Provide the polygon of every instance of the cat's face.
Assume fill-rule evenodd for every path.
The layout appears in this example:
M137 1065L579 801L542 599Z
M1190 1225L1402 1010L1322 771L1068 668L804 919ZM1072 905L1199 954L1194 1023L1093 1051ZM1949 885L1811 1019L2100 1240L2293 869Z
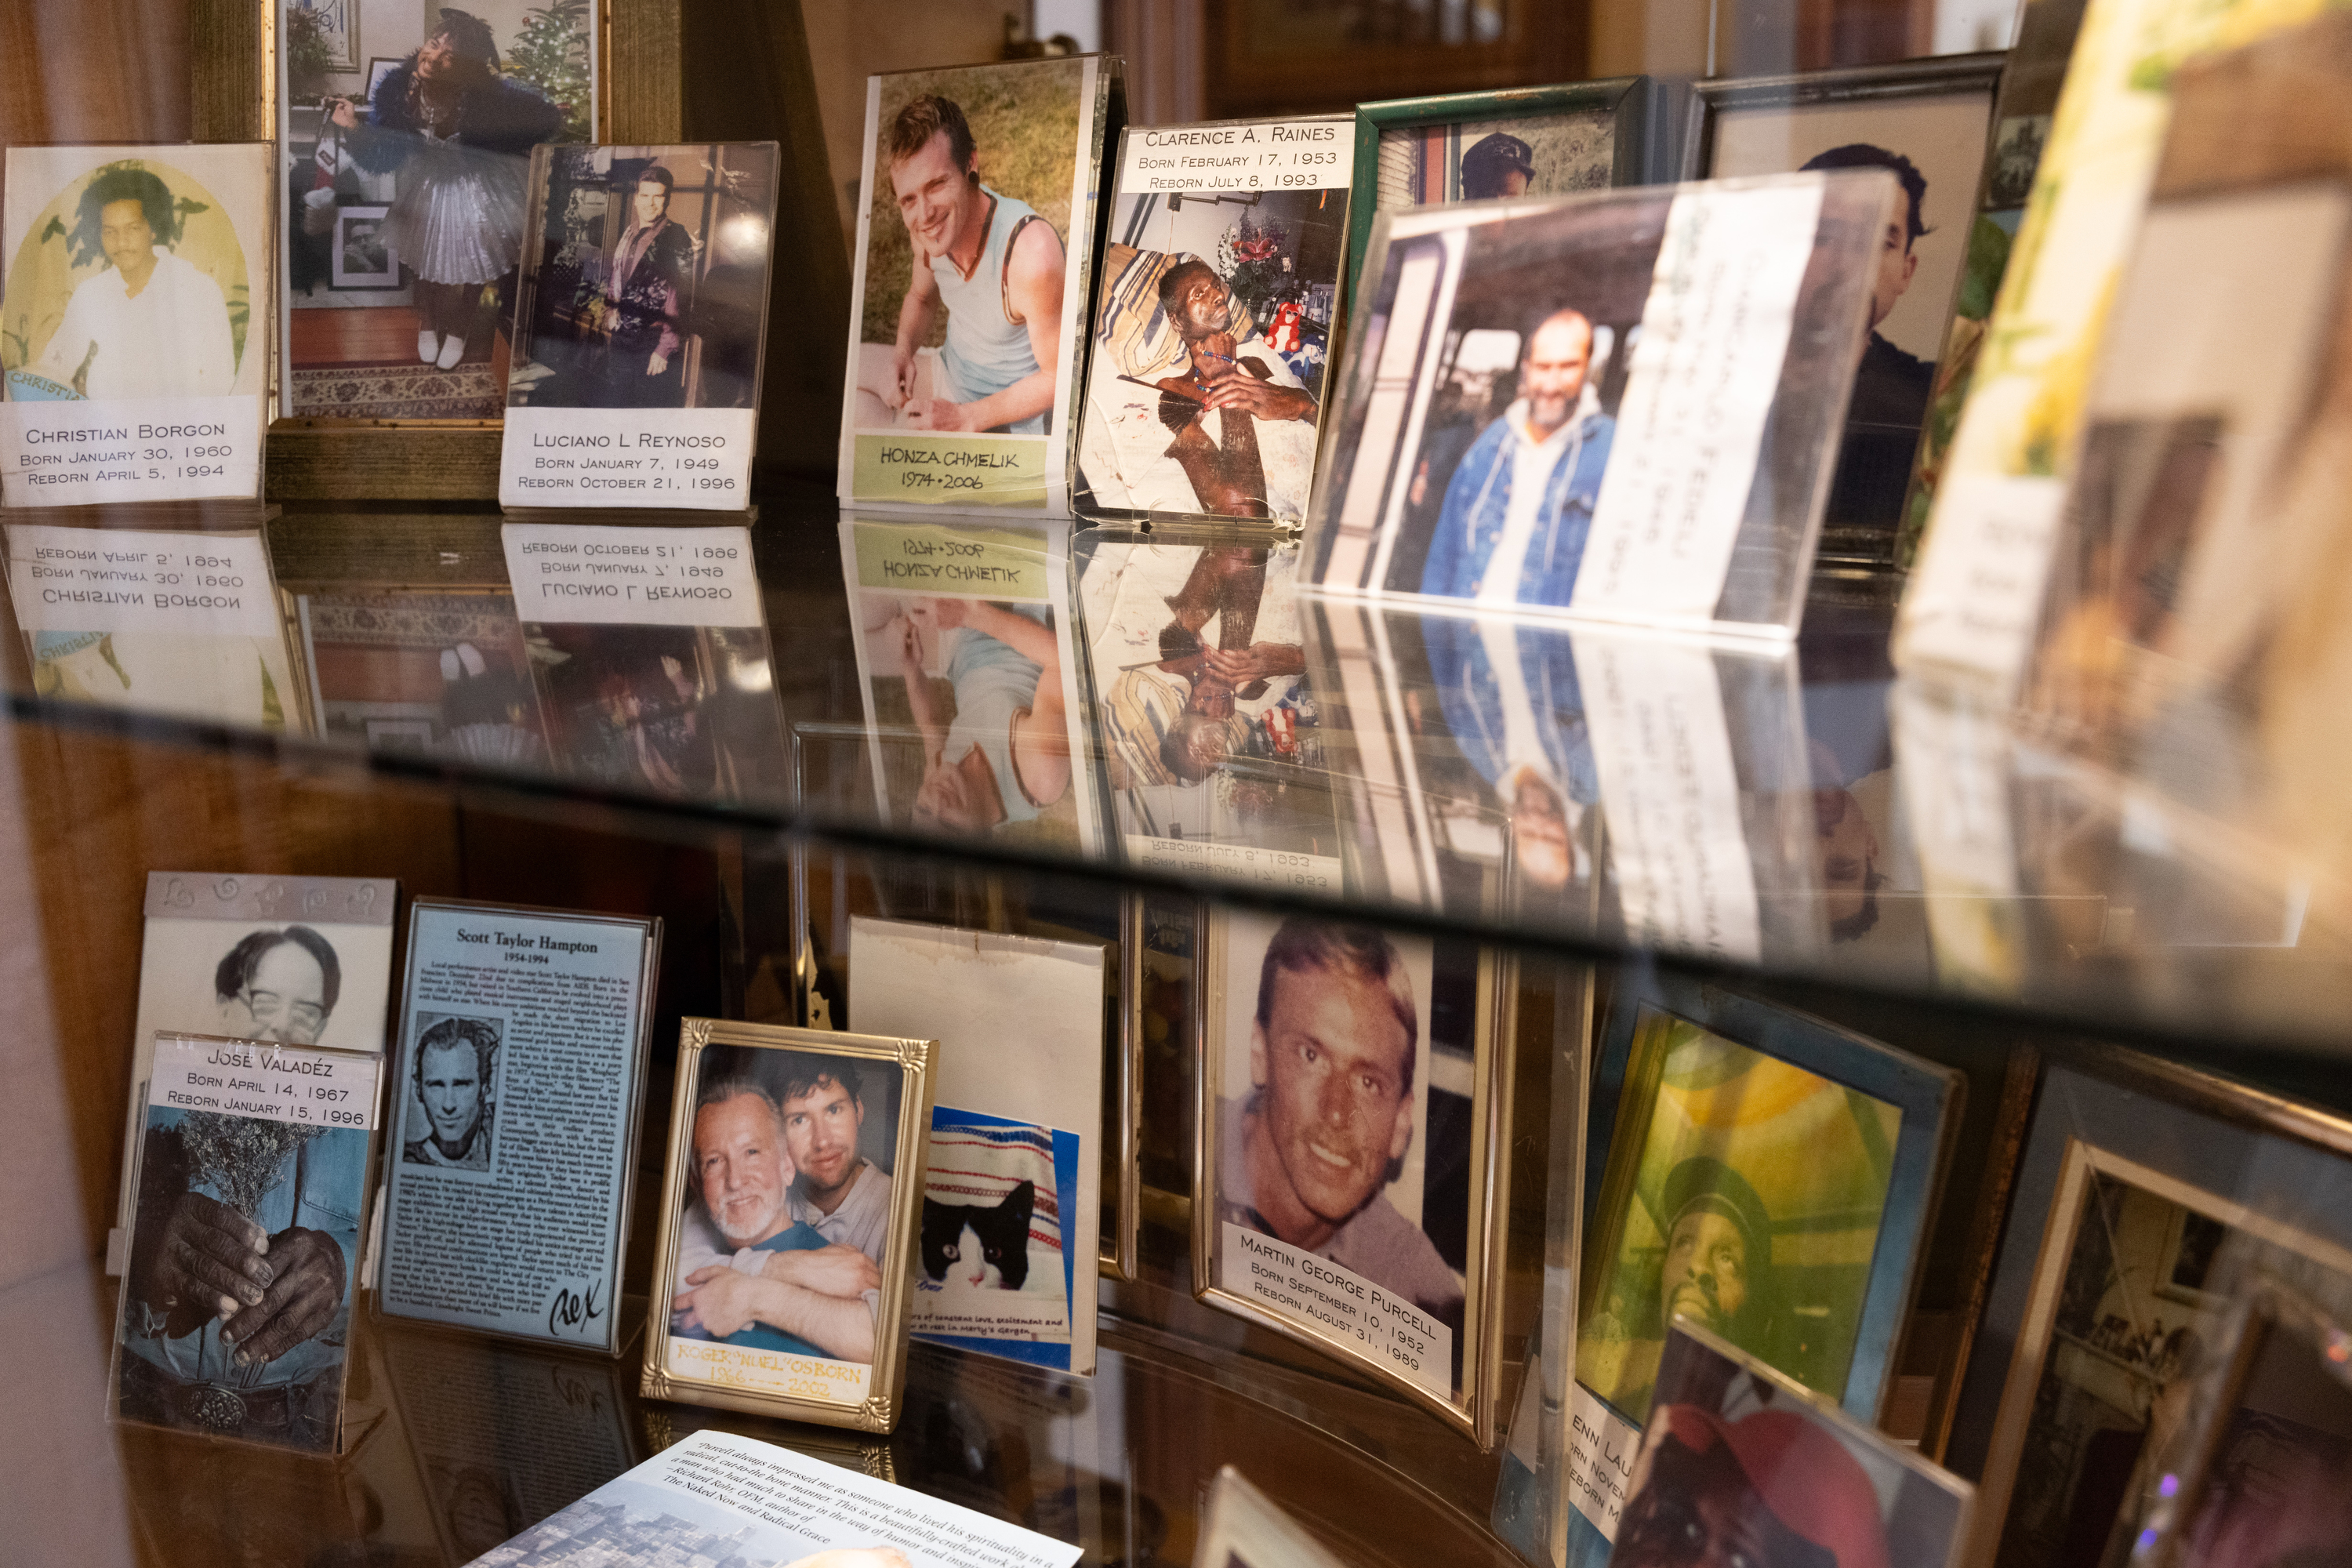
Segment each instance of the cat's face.
M928 1280L945 1287L1019 1289L1024 1286L1029 1268L1028 1234L1034 1201L1034 1184L1024 1181L998 1205L987 1205L948 1203L924 1195L921 1253Z

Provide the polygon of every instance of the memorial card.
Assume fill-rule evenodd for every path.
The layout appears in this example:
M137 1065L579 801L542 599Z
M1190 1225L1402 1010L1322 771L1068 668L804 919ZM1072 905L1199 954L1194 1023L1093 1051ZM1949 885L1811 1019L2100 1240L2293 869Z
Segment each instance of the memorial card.
M387 1031L397 884L390 879L250 876L213 873L151 871L148 878L119 1225L129 1226L136 1199L134 1167L147 1106L153 1040L159 1032L204 1034L363 1052L382 1052Z
M1087 517L1222 517L1304 522L1311 487L1348 235L1352 118L1339 117L1128 129L1121 140L1101 289L1092 323L1075 505Z
M841 522L842 566L856 624L856 648L877 817L927 833L1001 839L1064 855L1098 854L1102 844L1101 806L1079 692L1077 628L1069 611L1066 524L982 524L855 519Z
M850 925L849 1026L864 1033L940 1038L911 1329L935 1342L1081 1373L1094 1371L1097 1254L1102 1192L1105 1045L1102 1013L1109 951L1100 946L853 916Z
M19 521L5 525L9 588L38 695L184 719L301 735L311 731L310 692L297 673L263 536L257 529L215 532L94 529Z
M1867 169L1380 215L1352 319L1353 353L1307 534L1307 578L1327 592L1375 596L1412 595L1637 622L1793 633L1799 619L1844 411L1864 345L1880 244L1902 194L1891 173ZM1514 474L1539 477L1543 496L1530 513L1514 503Z
M604 52L601 7L484 0L468 12L432 1L365 6L366 57L359 49L362 6L285 0L279 7L277 94L286 280L280 415L292 419L496 422L504 405L519 260L524 256L530 153L539 143L592 142L598 132Z
M506 506L745 510L749 503L780 159L775 142L540 148L532 158L501 459L499 500Z
M677 799L783 801L788 784L782 719L774 690L773 654L748 527L509 522L502 526L504 553L553 768L583 782Z
M514 1337L578 1344L617 1355L625 1341L618 1305L662 923L649 920L419 900L411 908L401 1023L393 1057L377 1303L383 1313Z
M839 495L844 504L1017 509L1044 516L1069 516L1069 457L1092 268L1105 204L1098 199L1119 76L1117 57L1087 55L875 76L867 83L852 313L839 466Z
M151 1092L133 1141L136 1195L117 1332L111 1407L120 1419L318 1454L341 1453L352 1302L378 1105L379 1055L163 1031L153 1037Z
M1327 894L1339 891L1343 870L1331 776L1326 767L1320 700L1307 677L1297 584L1300 556L1293 545L1171 543L1090 533L1082 540L1079 584L1103 771L1120 847L1131 864Z
M643 1394L870 1431L890 1431L900 1409L911 1301L919 1264L919 1217L938 1042L688 1018L683 1021L641 1390Z
M1695 1561L1736 1560L1767 1563L1833 1563L1840 1568L1943 1568L1958 1560L1970 1515L1974 1489L1710 1332L1677 1322L1669 1334L1661 1365L1658 1401L1636 1459L1611 1563L1631 1568L1667 1568Z
M0 320L0 369L7 396L0 410L0 500L11 509L203 500L260 500L264 408L269 391L268 327L274 310L269 149L263 142L213 145L8 147L0 218L0 260L7 268Z
M1509 1036L1494 957L1468 942L1394 936L1370 926L1223 910L1210 917L1207 1042L1202 1057L1193 1205L1194 1276L1201 1299L1348 1360L1485 1443L1494 1431L1498 1259L1486 1244L1499 1202L1496 1051Z
M560 1568L590 1562L611 1568L659 1568L670 1564L772 1563L779 1568L1075 1568L1082 1550L945 1501L753 1438L702 1428L472 1562L470 1568Z

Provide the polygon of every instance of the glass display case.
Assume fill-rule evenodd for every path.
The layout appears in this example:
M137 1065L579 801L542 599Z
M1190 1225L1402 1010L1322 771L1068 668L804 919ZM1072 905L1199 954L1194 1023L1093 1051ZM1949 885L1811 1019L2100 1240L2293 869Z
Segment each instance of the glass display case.
M458 11L197 0L184 100L94 126L10 102L0 369L0 910L11 1033L0 1316L26 1357L1 1488L11 1562L231 1563L1205 1564L1445 1563L1639 1568L1728 1549L1789 1564L2312 1563L2352 1552L2352 1092L2339 1069L2352 946L2331 713L2347 130L2352 23L2223 4L1670 5L1107 3L1082 43L1008 16L1003 61L944 67L792 4L741 20L698 0Z

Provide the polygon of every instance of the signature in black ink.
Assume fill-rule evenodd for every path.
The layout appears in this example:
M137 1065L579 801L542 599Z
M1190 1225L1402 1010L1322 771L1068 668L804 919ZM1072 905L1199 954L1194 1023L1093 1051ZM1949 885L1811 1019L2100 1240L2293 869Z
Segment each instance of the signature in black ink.
M551 1300L548 1323L550 1336L568 1331L584 1336L587 1324L604 1315L605 1308L595 1300L595 1286L592 1284L582 1293L559 1287Z

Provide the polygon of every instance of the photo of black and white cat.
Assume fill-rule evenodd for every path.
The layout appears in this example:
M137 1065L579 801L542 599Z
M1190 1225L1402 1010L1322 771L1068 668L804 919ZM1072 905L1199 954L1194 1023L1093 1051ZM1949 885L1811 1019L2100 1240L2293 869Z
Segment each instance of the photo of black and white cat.
M1061 1194L1075 1185L1079 1139L1073 1133L941 1107L935 1109L922 1210L920 1258L913 1313L913 1332L955 1344L982 1339L1037 1346L1067 1346L1070 1335L1071 1261L1064 1246Z
M1024 1180L1003 1199L992 1205L950 1202L926 1194L923 1199L922 1258L927 1280L944 1289L958 1283L979 1289L1023 1289L1029 1271L1030 1226L1035 1202L1034 1183Z

